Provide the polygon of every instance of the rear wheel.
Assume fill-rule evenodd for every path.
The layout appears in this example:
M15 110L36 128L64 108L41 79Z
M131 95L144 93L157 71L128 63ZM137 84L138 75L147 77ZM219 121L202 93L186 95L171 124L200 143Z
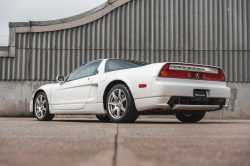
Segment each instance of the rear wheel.
M41 92L37 95L36 95L34 103L34 111L36 118L40 121L49 121L53 119L54 118L54 114L50 114L49 109L49 105L47 97L45 93L43 92Z
M97 118L101 121L110 121L109 117L107 116L109 115L96 115Z
M199 114L178 114L177 113L176 118L182 122L187 123L194 123L199 121L205 116L206 112Z
M128 87L122 84L118 84L114 86L113 86L109 92L107 96L106 102L106 106L109 118L114 122L119 123L131 123L135 121L138 118L139 114L139 113L136 108L134 102L134 100L131 93L128 88Z

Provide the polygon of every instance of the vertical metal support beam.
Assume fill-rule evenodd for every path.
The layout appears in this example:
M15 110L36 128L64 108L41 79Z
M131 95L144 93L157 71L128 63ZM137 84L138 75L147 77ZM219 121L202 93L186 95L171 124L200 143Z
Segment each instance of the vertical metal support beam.
M9 47L10 47L9 51L9 55L7 56L11 57L15 57L15 45L16 41L15 43L16 33L16 27L10 27L9 30Z
M16 27L10 27L9 30L9 46L11 46L15 47L15 41Z
M30 75L31 71L30 73L31 65L31 61L30 63L31 57L31 33L29 33L28 46L28 56L27 61L28 59L27 65L28 63L28 72L27 70L28 74L27 72L28 78L27 77L28 81L30 79Z

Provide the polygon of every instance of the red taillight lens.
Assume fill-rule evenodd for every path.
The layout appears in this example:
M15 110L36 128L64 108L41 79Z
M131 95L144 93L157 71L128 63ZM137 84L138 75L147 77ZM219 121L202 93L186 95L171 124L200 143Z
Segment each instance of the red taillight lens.
M205 73L203 73L203 79L207 79L207 74Z
M159 74L159 77L167 77L168 76L169 64L166 64L161 70Z
M186 71L171 70L168 71L168 76L166 77L179 78L189 78L186 76L188 76Z
M169 70L169 68L170 64L166 64L161 70L158 76L161 77L178 78L195 79L205 80L216 81L220 81L225 82L225 77L224 72L220 68L218 74L209 73L205 73L192 71L193 72L188 71L176 70Z
M223 81L225 80L221 80L221 76L218 74L209 74L211 73L207 74L207 76L206 80L217 81Z
M226 81L225 78L225 77L224 73L222 69L219 69L219 74L221 77L221 81Z
M225 76L223 71L221 70L223 69L219 69L219 73L217 74L215 74L207 73L207 77L206 80L216 81L220 81L225 82Z

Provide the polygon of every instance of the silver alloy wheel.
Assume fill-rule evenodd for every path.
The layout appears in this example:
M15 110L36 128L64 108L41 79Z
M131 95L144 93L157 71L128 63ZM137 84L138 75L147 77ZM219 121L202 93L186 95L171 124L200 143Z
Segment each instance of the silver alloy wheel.
M35 113L37 117L41 119L42 118L43 118L46 112L46 99L43 95L39 95L36 99L35 104Z
M127 105L126 98L126 96L124 92L120 89L116 89L114 90L113 90L108 99L108 110L110 114L112 117L112 118L116 119L120 119L125 114Z

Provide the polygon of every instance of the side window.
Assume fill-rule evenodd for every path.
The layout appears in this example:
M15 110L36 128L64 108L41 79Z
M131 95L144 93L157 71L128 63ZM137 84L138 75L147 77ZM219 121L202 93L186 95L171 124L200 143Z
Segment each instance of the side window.
M68 81L70 81L85 77L90 76L96 74L96 72L99 66L102 61L103 60L96 60L98 61L94 61L84 65L75 70L74 72L70 74L67 80Z
M107 61L106 64L105 68L105 72L109 72L112 71L125 69L139 67L139 65L138 65L124 61L120 60L113 60L111 59Z

